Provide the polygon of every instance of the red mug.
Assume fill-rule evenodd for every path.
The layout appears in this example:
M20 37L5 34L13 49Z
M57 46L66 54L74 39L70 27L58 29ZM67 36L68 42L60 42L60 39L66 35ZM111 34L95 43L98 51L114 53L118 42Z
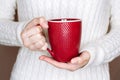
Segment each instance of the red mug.
M51 48L51 51L49 48L47 49L48 51L55 60L62 62L68 62L74 57L78 56L79 52L80 45L81 39L81 30L82 26L81 25L82 23L80 19L72 18L63 18L59 19L52 19L48 21L48 27L49 25L48 31L48 35Z

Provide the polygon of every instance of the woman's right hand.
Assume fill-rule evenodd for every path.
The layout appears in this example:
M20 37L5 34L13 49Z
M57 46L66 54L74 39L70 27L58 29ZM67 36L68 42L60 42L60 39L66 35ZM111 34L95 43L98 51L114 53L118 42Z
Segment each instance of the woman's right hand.
M43 30L43 29L47 29L48 27L46 19L43 17L39 17L41 18L36 18L29 22L26 26L24 30L22 31L21 36L24 46L32 50L38 50L36 51L46 50L47 48L47 44Z

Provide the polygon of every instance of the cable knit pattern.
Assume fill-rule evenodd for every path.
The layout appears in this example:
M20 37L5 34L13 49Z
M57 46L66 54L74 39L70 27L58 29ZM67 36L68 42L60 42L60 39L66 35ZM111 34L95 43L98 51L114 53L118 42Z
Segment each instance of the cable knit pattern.
M115 58L120 55L120 31L119 33L120 27L120 4L120 0L51 0L0 0L0 44L5 45L13 46L17 46L21 47L11 75L11 79L9 80L110 80L109 75L109 71L108 62L109 62ZM68 70L59 69L45 62L41 61L38 59L40 55L48 55L48 53L46 52L42 52L32 51L24 47L22 43L21 37L20 35L26 24L32 19L36 17L41 17L39 16L44 16L46 19L70 17L79 18L82 20L82 37L80 51L81 52L85 50L89 51L91 56L89 63L83 68L73 72L67 71ZM15 9L17 9L18 13L18 17L19 21L17 22L12 21L14 20ZM108 32L109 27L111 27L109 31Z

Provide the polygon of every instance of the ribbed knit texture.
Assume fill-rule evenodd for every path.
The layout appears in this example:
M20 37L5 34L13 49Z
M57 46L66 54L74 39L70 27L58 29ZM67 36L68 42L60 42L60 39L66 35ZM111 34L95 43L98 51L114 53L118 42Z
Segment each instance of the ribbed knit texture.
M0 44L12 46L17 46L21 47L18 54L16 62L13 68L12 74L10 80L110 80L109 77L109 70L108 63L119 55L120 55L120 21L120 0L0 0ZM26 24L32 19L36 17L41 17L39 16L43 16L47 19L56 18L62 18L69 17L80 18L82 21L82 38L81 43L80 52L86 50L90 52L91 57L89 63L83 68L73 72L57 68L45 62L38 59L40 55L48 55L48 53L47 52L43 52L31 51L23 46L22 42L21 37L20 35ZM15 11L16 7L17 9L19 22L13 22ZM108 31L109 25L111 26L109 33Z

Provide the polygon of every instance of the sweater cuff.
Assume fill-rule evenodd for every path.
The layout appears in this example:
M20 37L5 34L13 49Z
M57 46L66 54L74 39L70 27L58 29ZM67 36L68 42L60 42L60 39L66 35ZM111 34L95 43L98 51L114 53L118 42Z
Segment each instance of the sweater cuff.
M104 51L102 48L95 44L90 44L86 46L81 49L80 53L84 51L85 51L89 52L90 56L90 59L88 63L86 63L88 64L84 66L84 68L94 66L100 65L104 60L104 54L105 56Z
M30 21L31 20L28 21L20 22L20 24L17 29L17 36L19 43L20 41L21 46L23 46L23 42L21 38L21 33L26 26Z

